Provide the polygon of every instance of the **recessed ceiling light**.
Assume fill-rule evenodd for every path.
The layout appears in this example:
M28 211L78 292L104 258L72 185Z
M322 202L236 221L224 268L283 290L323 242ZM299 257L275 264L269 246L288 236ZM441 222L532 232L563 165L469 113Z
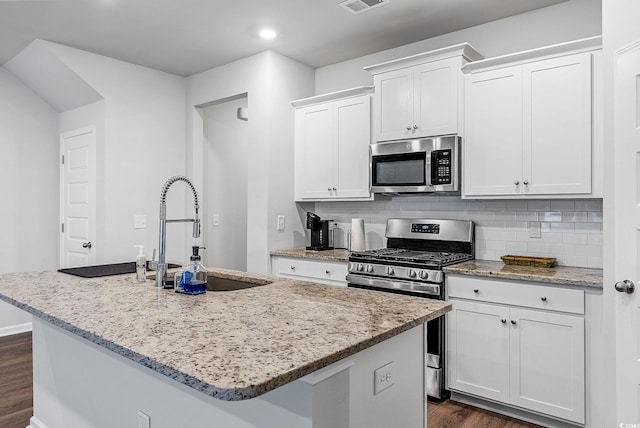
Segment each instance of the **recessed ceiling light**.
M274 39L277 35L276 31L272 29L266 28L261 30L260 30L258 34L262 39L269 40Z

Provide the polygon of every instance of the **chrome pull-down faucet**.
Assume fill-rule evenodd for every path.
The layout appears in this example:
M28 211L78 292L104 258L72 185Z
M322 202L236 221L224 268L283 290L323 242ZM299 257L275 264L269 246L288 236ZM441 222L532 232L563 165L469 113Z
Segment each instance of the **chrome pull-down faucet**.
M165 261L166 239L166 223L193 222L193 238L199 238L201 233L200 220L198 214L199 208L198 195L192 182L186 176L176 175L168 179L165 183L161 192L160 205L159 242L159 251L157 269L157 286L162 288L166 286L166 274L167 270ZM166 219L166 198L168 190L176 181L183 181L187 183L193 192L194 197L195 215L193 219Z

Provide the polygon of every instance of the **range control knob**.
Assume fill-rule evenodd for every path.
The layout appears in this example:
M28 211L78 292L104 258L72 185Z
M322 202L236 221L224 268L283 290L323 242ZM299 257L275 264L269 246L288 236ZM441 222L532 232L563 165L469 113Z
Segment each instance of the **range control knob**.
M350 262L348 264L348 271L351 272L354 270L354 263Z
M374 271L374 267L371 265L367 265L366 269L367 273L373 273Z
M364 268L362 264L358 264L356 269L358 272L362 272L364 269Z
M386 269L386 273L389 275L394 275L394 273L395 273L393 268L391 267L387 267Z
M417 275L415 270L411 269L408 272L408 276L411 278L416 278Z
M428 279L428 275L429 276L427 271L420 271L419 273L419 277L424 280Z

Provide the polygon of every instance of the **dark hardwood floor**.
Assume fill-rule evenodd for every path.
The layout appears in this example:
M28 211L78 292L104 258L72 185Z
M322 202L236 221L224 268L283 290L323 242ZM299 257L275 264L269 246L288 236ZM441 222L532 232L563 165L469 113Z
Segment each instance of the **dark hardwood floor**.
M32 382L32 352L31 333L24 333L0 338L0 428L24 428L29 425L29 420L33 413ZM539 428L539 426L513 419L487 411L449 400L441 403L429 402L428 407L428 428Z
M32 382L32 348L31 333L24 333L0 338L0 428L24 428L29 425L29 420L33 413Z
M537 425L515 419L461 403L448 400L441 403L433 402L429 401L427 408L428 412L428 428L543 428Z

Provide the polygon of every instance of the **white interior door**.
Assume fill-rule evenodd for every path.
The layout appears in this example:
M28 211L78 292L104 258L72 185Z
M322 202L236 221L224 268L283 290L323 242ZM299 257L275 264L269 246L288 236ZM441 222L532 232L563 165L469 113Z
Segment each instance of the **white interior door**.
M614 95L615 171L615 272L616 290L621 291L615 295L616 375L616 419L620 426L640 426L640 344L638 338L640 334L640 302L638 296L639 292L631 287L631 283L640 284L640 89L640 40L634 44L616 52L615 56ZM604 284L609 288L613 284Z
M96 135L95 128L91 127L60 134L61 155L60 186L60 216L61 222L60 255L60 267L64 268L90 265L95 264L96 210Z

